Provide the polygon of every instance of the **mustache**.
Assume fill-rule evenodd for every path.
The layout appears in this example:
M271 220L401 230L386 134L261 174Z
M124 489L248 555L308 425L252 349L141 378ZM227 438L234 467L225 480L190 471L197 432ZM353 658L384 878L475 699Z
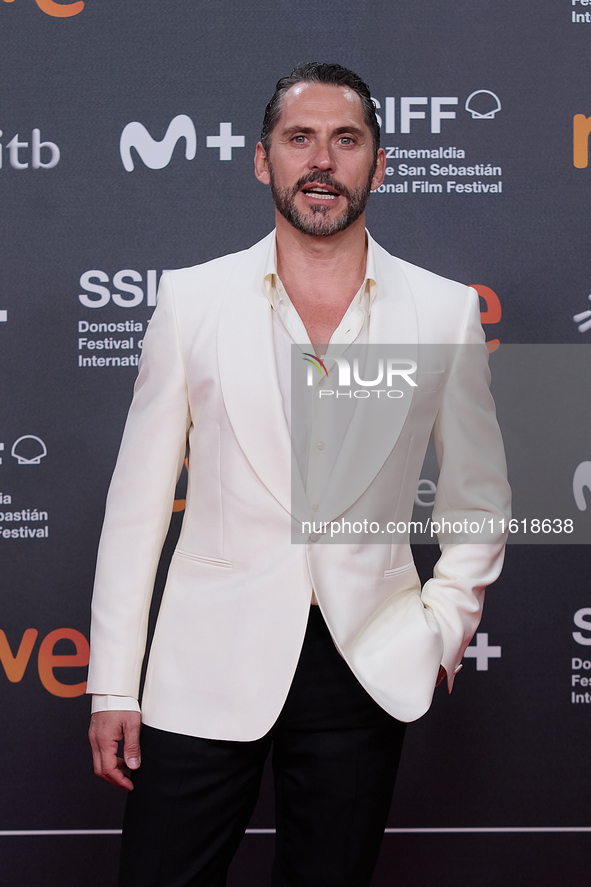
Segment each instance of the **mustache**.
M350 191L342 184L337 181L327 172L318 171L312 172L307 175L302 177L298 180L293 188L292 192L293 196L307 184L315 184L324 185L332 188L339 192L339 194L349 199L351 195Z

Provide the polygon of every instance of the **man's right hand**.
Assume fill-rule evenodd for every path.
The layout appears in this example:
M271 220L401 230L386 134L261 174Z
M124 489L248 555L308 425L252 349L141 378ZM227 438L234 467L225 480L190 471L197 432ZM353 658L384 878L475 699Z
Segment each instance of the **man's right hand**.
M89 737L92 748L94 771L96 775L117 786L129 790L133 790L133 784L130 778L130 771L139 768L141 761L140 744L139 739L140 735L141 715L135 711L103 711L92 714ZM118 744L122 739L124 743L124 759L117 756Z

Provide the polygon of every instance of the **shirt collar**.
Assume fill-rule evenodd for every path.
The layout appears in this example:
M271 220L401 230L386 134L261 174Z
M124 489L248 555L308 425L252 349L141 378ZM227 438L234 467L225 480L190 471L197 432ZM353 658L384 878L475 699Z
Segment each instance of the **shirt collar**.
M276 251L276 232L273 233L266 259L263 280L265 294L272 308L276 310L278 301L282 298L278 290L277 283L279 279L277 272ZM371 308L377 294L377 281L373 245L369 232L365 229L367 249L366 269L364 283L361 288L361 293L367 293L367 314L371 315Z

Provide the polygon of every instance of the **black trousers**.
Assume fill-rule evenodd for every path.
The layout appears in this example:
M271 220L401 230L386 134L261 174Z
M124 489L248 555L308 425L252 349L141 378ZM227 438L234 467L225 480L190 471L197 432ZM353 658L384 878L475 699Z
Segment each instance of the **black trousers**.
M228 866L241 840L257 800L264 763L272 747L276 803L276 852L272 878L272 887L368 887L375 866L390 805L406 725L387 715L362 688L335 647L318 607L311 609L302 652L288 697L276 724L267 735L253 742L217 741L170 733L145 726L142 731L142 766L133 774L134 790L129 794L124 823L119 887L225 887Z

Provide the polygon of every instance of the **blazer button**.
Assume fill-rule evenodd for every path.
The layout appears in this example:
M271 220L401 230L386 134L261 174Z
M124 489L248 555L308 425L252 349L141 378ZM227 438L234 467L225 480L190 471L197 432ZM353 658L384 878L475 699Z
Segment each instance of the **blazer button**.
M320 540L322 534L318 533L311 533L309 537L308 542L310 543L314 543Z

